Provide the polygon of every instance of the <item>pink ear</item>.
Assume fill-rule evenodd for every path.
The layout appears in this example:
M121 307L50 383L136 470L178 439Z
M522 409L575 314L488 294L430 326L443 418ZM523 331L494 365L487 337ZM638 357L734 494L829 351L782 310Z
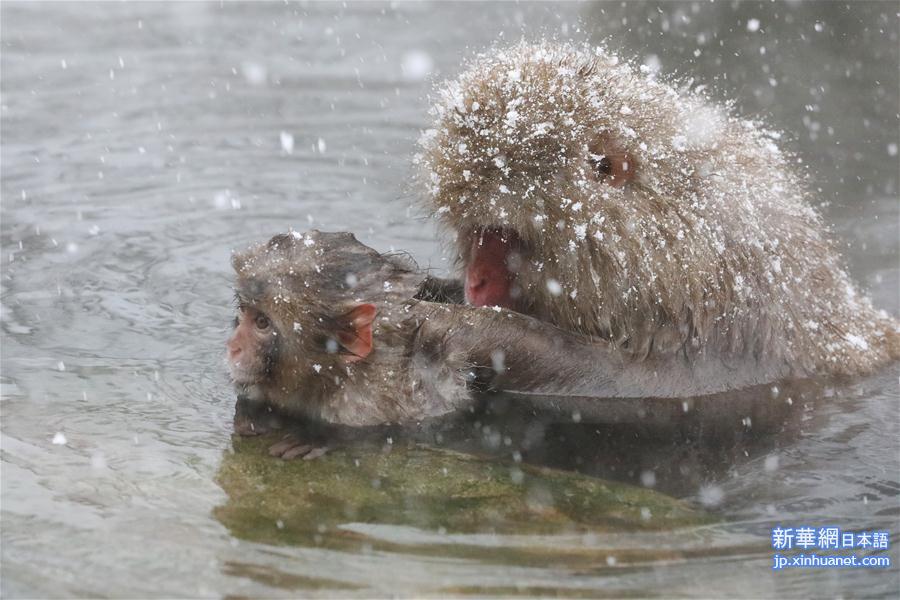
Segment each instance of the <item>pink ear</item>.
M345 324L346 328L337 333L338 341L350 354L343 355L344 362L350 363L362 360L368 356L373 350L373 335L372 326L376 313L376 307L372 304L360 304L341 317L341 321Z

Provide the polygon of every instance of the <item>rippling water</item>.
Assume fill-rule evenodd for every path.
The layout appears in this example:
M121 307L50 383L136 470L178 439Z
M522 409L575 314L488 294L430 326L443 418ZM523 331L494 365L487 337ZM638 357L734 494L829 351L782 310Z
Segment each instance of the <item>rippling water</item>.
M898 570L770 572L767 531L776 523L887 530L900 542L900 403L896 366L879 376L820 390L798 402L784 425L767 434L739 421L723 432L678 428L550 426L538 443L525 431L526 459L635 483L652 471L658 489L709 506L726 524L667 534L621 534L602 541L612 552L634 548L696 549L691 558L583 568L510 564L423 549L430 546L538 546L576 552L586 541L575 536L446 536L402 527L372 526L366 535L420 545L423 552L341 551L237 541L211 514L227 498L213 480L229 441L233 403L220 356L230 317L229 251L288 227L351 230L372 247L407 249L426 267L446 272L448 261L408 182L415 141L426 122L428 82L423 77L453 76L463 58L499 39L545 34L586 40L609 34L651 63L713 80L748 112L762 112L795 135L800 152L818 173L827 217L842 240L854 275L884 309L898 314L897 93L897 19L892 4L857 4L852 17L836 3L705 8L705 4L630 5L528 4L66 4L2 3L2 590L4 596L260 596L326 593L369 595L505 590L588 595L892 595L900 586ZM760 30L745 25L748 16L761 19Z

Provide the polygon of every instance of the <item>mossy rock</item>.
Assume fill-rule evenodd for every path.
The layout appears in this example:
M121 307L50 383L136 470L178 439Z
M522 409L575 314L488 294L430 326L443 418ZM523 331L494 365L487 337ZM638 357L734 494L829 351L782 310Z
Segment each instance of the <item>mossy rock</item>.
M558 470L502 462L421 445L355 445L338 448L317 459L285 461L269 456L267 449L277 438L268 436L253 438L235 438L233 452L226 453L216 479L228 495L228 503L215 509L215 515L238 538L266 543L339 547L366 537L348 524L396 525L450 533L539 534L624 532L669 529L709 522L709 517L680 501L654 491Z

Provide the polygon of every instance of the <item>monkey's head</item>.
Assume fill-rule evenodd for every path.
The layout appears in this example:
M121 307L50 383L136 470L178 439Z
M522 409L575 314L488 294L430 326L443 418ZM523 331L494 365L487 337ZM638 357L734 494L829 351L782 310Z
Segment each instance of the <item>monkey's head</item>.
M227 344L229 366L232 378L237 385L275 388L284 393L300 391L313 400L340 386L350 366L367 358L373 350L373 323L376 313L376 303L387 300L389 282L404 272L399 265L358 242L352 234L311 231L305 234L294 232L275 236L270 241L233 256L233 265L237 275L236 294L238 309L234 332Z
M780 186L787 194L797 188L775 145L744 122L736 120L697 93L674 88L655 79L652 73L622 62L601 50L546 43L522 44L478 56L458 79L443 86L432 112L433 126L423 134L419 159L427 179L434 214L455 232L459 258L465 271L467 300L473 305L498 305L530 313L576 330L627 337L640 321L680 317L687 303L703 301L703 292L729 290L728 273L717 272L718 248L729 243L731 233L717 221L720 195L739 193L756 202L769 200ZM766 237L751 217L747 226L736 224L742 235Z

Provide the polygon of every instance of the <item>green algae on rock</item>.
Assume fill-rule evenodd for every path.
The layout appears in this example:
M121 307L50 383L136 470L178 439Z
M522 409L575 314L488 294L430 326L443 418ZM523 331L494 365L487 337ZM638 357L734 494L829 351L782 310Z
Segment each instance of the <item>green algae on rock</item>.
M563 471L497 461L421 445L357 445L339 448L315 460L280 461L269 456L266 450L274 438L234 438L234 451L226 453L216 479L228 495L228 503L215 509L215 515L237 538L274 544L343 546L367 536L351 529L350 524L382 524L458 533L534 534L591 533L661 530L706 523L711 519L683 502L654 491Z

